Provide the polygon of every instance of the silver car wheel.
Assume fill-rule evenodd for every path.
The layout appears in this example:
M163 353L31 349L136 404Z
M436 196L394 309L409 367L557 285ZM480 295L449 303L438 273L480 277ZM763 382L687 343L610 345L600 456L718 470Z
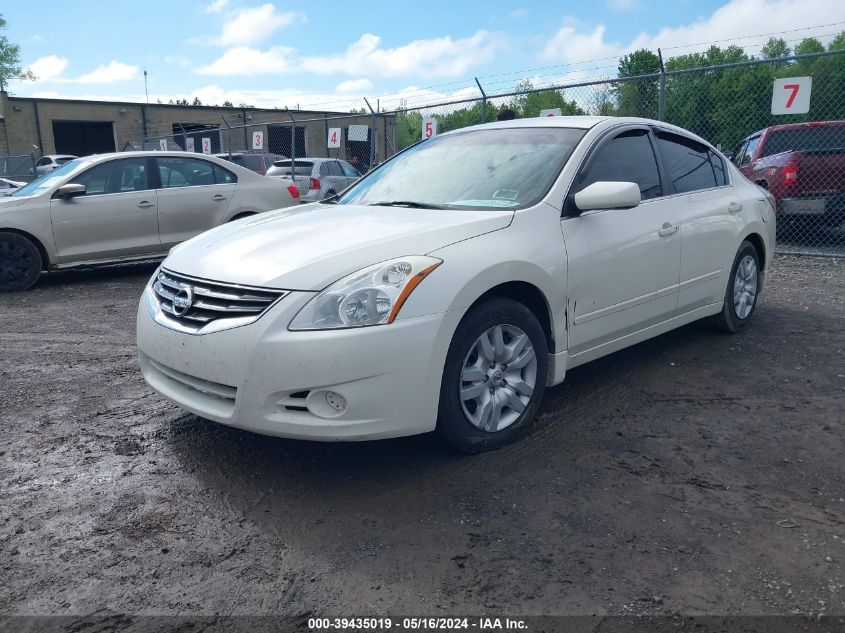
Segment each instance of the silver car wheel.
M749 315L754 306L756 300L758 285L758 271L756 262L753 256L747 254L739 263L736 270L733 289L734 310L737 317L741 320L746 319Z
M519 328L511 325L495 325L482 334L470 348L463 364L459 387L462 409L467 419L474 427L491 433L503 430L517 421L529 403L535 387L537 378L537 358L529 336Z

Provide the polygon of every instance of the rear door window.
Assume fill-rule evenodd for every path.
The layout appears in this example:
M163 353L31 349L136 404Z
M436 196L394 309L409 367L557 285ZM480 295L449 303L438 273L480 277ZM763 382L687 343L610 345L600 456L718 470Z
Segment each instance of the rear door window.
M698 142L683 136L657 130L656 135L658 147L667 173L668 179L676 193L685 193L705 189L717 187L717 179L711 160L709 148Z
M178 157L161 157L156 159L159 167L162 188L170 188L211 185L215 183L213 164L204 160Z
M750 139L747 144L744 148L742 156L740 160L740 166L744 166L749 165L755 153L761 137L757 136Z

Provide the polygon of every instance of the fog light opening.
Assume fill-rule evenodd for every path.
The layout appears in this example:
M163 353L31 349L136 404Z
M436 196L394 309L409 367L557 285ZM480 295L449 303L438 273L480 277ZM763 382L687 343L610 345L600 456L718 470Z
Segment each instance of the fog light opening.
M347 409L347 401L341 394L331 391L327 391L325 394L325 400L328 405L337 412L341 413Z
M343 414L348 410L349 404L345 396L337 392L329 390L311 391L306 400L306 405L309 412L314 415L323 418L334 418Z

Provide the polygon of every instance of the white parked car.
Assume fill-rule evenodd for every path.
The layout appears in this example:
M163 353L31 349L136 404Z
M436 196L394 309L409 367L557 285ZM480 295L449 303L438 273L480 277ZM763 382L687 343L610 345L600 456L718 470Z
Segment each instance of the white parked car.
M78 157L74 155L43 155L36 163L36 176L41 176L53 170Z
M13 180L5 178L0 178L0 196L6 196L10 195L19 188L26 184L26 182Z
M271 180L231 163L213 157L199 157L194 153L149 151L105 154L70 161L0 199L0 292L26 289L33 285L45 270L164 257L173 246L219 224L270 210L298 204L298 191L291 180Z
M452 446L471 452L497 447L521 434L535 416L547 386L562 382L568 369L704 317L711 317L724 331L737 332L750 321L772 259L776 222L770 197L746 179L709 143L679 128L649 120L594 117L557 117L497 122L447 133L407 149L361 179L336 201L270 213L235 226L223 226L175 248L149 282L139 306L137 328L140 367L147 382L164 397L207 419L265 434L330 441L393 437L437 430Z

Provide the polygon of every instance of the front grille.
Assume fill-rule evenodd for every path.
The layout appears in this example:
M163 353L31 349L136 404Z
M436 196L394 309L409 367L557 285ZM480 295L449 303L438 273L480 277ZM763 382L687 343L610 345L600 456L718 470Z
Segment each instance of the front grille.
M240 325L254 321L276 301L288 293L284 291L250 288L197 279L160 269L153 284L153 289L161 310L168 318L191 330L197 331L215 321L228 320ZM179 303L190 297L188 310Z

